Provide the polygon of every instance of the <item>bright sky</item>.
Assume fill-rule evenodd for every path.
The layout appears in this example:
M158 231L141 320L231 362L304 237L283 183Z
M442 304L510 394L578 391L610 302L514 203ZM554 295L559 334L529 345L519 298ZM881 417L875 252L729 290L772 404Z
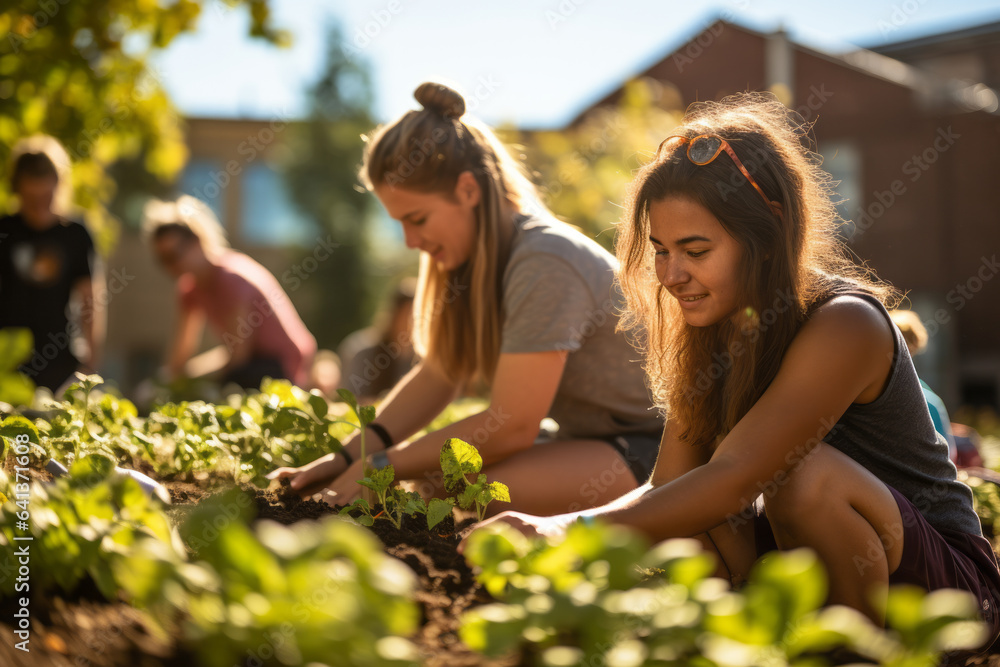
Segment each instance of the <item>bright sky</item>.
M376 116L385 121L416 105L411 92L424 80L446 81L461 90L475 113L492 125L507 121L522 127L557 127L630 76L657 61L721 14L753 29L769 31L783 24L795 41L836 51L911 38L1000 19L996 0L829 0L825 1L731 0L709 3L672 0L423 0L271 0L277 26L289 29L295 38L292 49L279 49L247 38L248 13L242 8L231 10L219 0L207 0L197 34L180 37L156 62L160 77L181 111L188 115L222 117L300 117L306 112L305 91L322 69L327 26L338 22L353 47L353 55L370 63L377 97Z

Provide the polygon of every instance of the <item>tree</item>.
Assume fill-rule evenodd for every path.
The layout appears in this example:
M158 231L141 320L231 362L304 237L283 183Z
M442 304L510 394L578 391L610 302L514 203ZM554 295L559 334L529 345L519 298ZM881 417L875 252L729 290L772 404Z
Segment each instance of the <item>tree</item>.
M155 52L168 46L178 35L195 30L205 2L178 0L174 2L109 2L103 0L8 1L0 12L0 163L7 164L12 144L21 137L38 133L51 134L65 145L73 162L74 202L84 210L99 249L107 255L115 241L117 226L106 207L116 188L106 169L117 160L143 155L144 169L162 180L170 180L183 166L187 157L180 119L149 60ZM226 0L229 7L247 6L252 18L250 34L278 45L289 44L289 34L272 28L268 0ZM12 208L13 195L0 187L0 210Z
M371 314L370 306L374 292L366 240L368 223L373 210L373 198L360 189L357 173L363 151L362 134L370 131L375 124L370 111L374 97L369 73L364 63L350 58L340 29L330 28L328 35L327 60L323 74L310 91L310 113L306 122L292 127L288 139L291 159L285 166L286 179L296 205L338 244L329 259L322 263L311 281L311 288L322 291L324 310L307 323L322 347L330 347L368 320Z
M507 143L521 145L527 157L526 162L533 171L533 179L547 205L559 217L580 227L604 246L610 248L613 242L612 225L620 219L627 186L632 180L634 171L650 159L659 144L679 122L683 114L675 101L680 99L661 83L650 79L628 81L618 105L594 108L580 123L563 130L525 133L509 130L500 133Z

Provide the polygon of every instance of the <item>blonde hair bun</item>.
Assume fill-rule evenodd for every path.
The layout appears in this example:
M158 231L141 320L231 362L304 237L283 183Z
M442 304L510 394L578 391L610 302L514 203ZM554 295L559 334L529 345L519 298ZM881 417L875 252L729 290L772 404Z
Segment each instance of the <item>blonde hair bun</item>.
M446 118L460 118L466 111L465 101L461 94L449 87L439 83L425 82L414 91L414 97L425 109L435 112Z

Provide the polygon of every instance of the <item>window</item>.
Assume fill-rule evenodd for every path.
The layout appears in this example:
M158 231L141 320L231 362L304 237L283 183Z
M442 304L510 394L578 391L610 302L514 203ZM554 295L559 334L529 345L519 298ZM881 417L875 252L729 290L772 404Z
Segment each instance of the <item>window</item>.
M243 172L242 193L242 217L241 238L245 243L263 245L297 245L308 244L318 233L314 224L300 213L293 203L282 175L266 164L254 164Z
M226 227L224 202L225 198L225 188L229 185L231 178L225 171L222 163L203 159L192 159L185 167L180 179L181 193L190 195L206 203L212 210L224 228Z

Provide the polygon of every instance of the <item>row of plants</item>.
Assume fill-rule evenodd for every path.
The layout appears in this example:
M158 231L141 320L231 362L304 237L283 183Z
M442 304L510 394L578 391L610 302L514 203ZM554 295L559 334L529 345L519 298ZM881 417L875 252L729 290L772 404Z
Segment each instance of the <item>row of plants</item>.
M520 665L604 665L615 667L694 665L709 667L748 667L752 665L825 665L845 662L914 667L939 665L943 653L973 649L987 639L986 625L976 620L977 602L969 593L945 589L928 594L916 587L894 587L889 594L885 614L888 630L874 625L861 613L842 606L823 607L828 583L818 558L809 550L776 552L760 559L742 590L732 591L727 580L711 577L716 565L695 540L671 540L652 548L641 538L619 526L576 524L559 544L529 540L514 530L482 531L471 535L464 555L480 569L480 581L498 602L474 608L462 620L461 637L470 648L492 657L520 651Z
M155 407L147 416L140 416L133 402L100 389L103 381L98 375L78 375L78 382L71 385L60 399L36 397L32 413L49 457L68 465L90 454L103 454L125 467L148 471L161 480L191 480L208 476L248 483L263 488L270 484L264 475L280 466L301 466L341 447L341 440L350 435L362 420L350 392L343 392L342 401L333 404L316 392L307 392L284 380L265 380L259 392L231 395L223 405L199 401L168 403ZM429 428L457 420L481 408L481 402L473 399L454 403Z
M25 483L0 471L0 544L6 553L5 564L15 563L15 549L27 549L27 571L5 567L0 581L2 597L30 596L33 600L54 592L72 593L89 577L108 600L123 599L143 611L148 625L164 637L177 636L205 667L223 667L253 659L259 664L295 665L326 661L336 654L352 665L416 665L419 659L409 638L419 626L419 613L412 597L416 577L403 563L385 554L380 542L367 530L334 516L289 527L263 520L250 527L253 497L237 487L202 502L179 526L171 522L160 499L146 494L132 477L113 475L114 462L101 454L90 454L72 464L68 475L49 484ZM4 426L7 433L31 434L30 424L20 422Z
M329 436L328 446L374 418L374 411L345 394L342 409L284 383L268 384L260 393L232 399L227 405L170 404L141 419L127 401L97 391L98 378L85 377L42 419L11 418L0 424L6 466L39 465L55 453L71 464L69 475L50 485L31 484L32 596L52 590L71 591L89 576L108 599L123 598L146 612L151 626L180 637L206 667L240 664L302 665L310 662L366 665L417 664L420 658L410 640L421 621L413 599L414 575L403 563L388 556L370 533L335 516L285 527L264 520L250 526L252 498L238 488L201 503L180 525L172 524L159 500L147 497L132 479L111 474L121 460L162 461L166 476L225 470L235 478L259 482L270 467L311 455L309 439ZM650 550L645 542L622 527L575 525L562 542L530 541L512 530L473 534L465 553L495 603L476 607L462 618L461 639L484 656L519 654L522 665L692 665L829 664L832 650L851 651L862 662L899 666L935 664L941 652L973 647L984 639L974 600L966 594L946 590L929 595L910 588L892 592L886 612L890 630L877 628L851 609L821 607L827 586L817 559L807 552L778 553L762 561L744 589L734 593L725 581L711 577L713 564L693 541L670 541ZM482 516L489 501L509 499L505 486L485 480L478 451L460 440L448 440L441 449L442 474L452 498L428 502L393 485L394 470L368 471L361 483L379 502L358 502L345 512L366 525L382 517L398 526L404 516L426 512L429 528L458 505ZM20 512L17 481L1 476L0 539L5 550L13 550ZM245 460L226 445L229 437L248 437L253 457ZM136 445L136 435L161 437L161 450ZM15 594L15 579L8 569L0 589L5 596ZM18 437L30 441L27 455L9 445ZM176 451L187 446L196 453L187 459Z
M71 591L88 575L109 600L121 596L147 613L151 626L166 634L175 629L205 667L220 667L253 658L262 664L295 665L329 661L334 654L351 665L416 665L420 658L409 638L417 629L420 617L412 600L415 576L403 563L386 555L372 534L335 516L286 527L266 520L248 528L252 499L237 488L202 503L178 528L170 524L158 500L149 498L131 478L114 478L105 458L93 454L75 463L67 478L31 489L32 592ZM694 540L672 540L652 549L634 534L620 527L573 525L562 542L531 541L512 530L479 532L470 537L465 556L480 569L479 581L498 602L477 607L462 618L461 637L470 648L492 658L520 652L520 664L555 665L828 665L834 649L848 649L865 662L896 666L937 664L941 652L972 648L985 638L970 595L944 590L927 595L915 588L894 589L887 604L888 631L877 628L855 611L839 607L821 608L827 585L817 558L807 550L772 555L760 562L743 591L732 592L725 581L710 576L715 565ZM8 499L0 519L0 542L12 549L17 512L14 483L2 474L0 490ZM3 595L14 595L14 576L3 579Z

